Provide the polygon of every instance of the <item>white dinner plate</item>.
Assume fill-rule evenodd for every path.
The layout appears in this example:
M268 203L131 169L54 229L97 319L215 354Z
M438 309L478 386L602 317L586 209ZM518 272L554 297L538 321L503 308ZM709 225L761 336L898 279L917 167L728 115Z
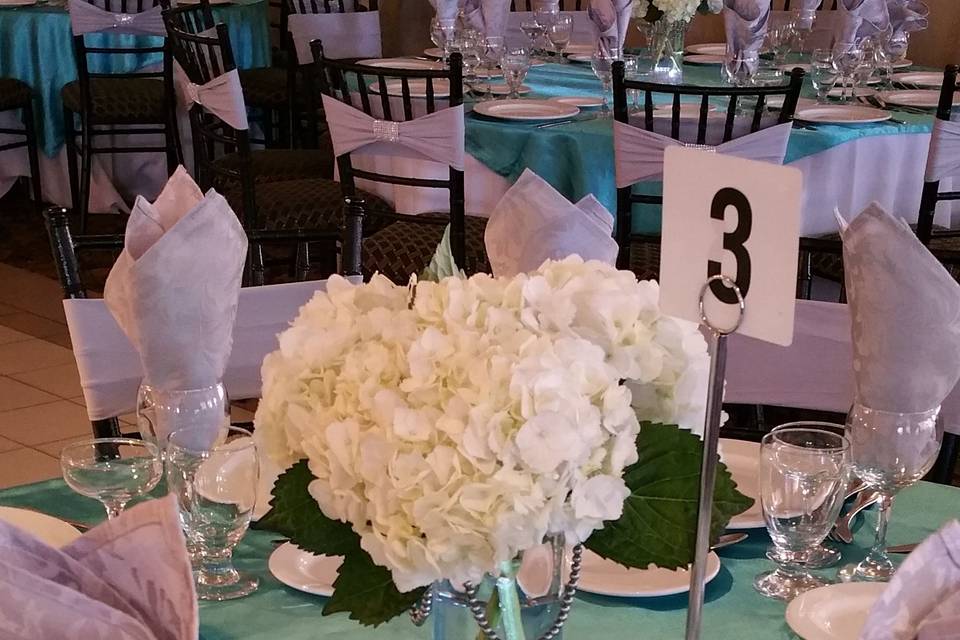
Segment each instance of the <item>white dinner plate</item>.
M798 68L802 69L805 73L809 74L811 70L811 64L807 63L787 63L778 66L777 68L783 72L788 73L792 71L793 69Z
M731 439L721 438L719 442L719 452L721 461L727 466L740 493L754 500L753 506L745 512L733 517L728 525L727 529L748 529L765 527L760 501L759 484L759 466L760 444L752 442Z
M855 640L859 638L869 612L873 605L887 587L886 583L855 582L834 584L814 589L801 594L788 605L785 616L788 624L792 630L804 640Z
M494 95L509 95L510 92L507 83L494 83L490 85L490 92ZM521 85L517 92L521 95L530 93L532 90L528 85Z
M328 597L334 593L333 584L337 577L337 572L344 559L339 556L318 556L302 550L288 542L278 547L269 557L268 568L271 574L283 584L306 593Z
M892 75L891 78L893 82L919 86L922 87L941 88L943 80L943 73L933 72L900 72Z
M608 596L637 598L656 597L679 594L689 591L690 575L688 570L670 570L658 568L640 569L630 569L599 556L591 551L584 551L582 562L582 571L578 587L578 591ZM716 553L710 552L707 559L706 582L710 582L719 572L721 563Z
M442 59L443 55L442 49L435 47L424 49L423 54L428 57L438 59Z
M680 103L680 115L681 119L686 118L699 118L700 110L700 103ZM655 106L654 118L672 118L672 104L666 103ZM713 113L717 111L717 106L708 103L708 113Z
M579 108L550 100L509 99L494 101L482 102L474 105L474 112L489 117L506 120L523 121L541 121L554 120L572 117L579 113Z
M604 100L600 97L584 96L566 96L551 98L551 100L564 104L577 107L581 109L588 108L596 108L602 106Z
M426 98L427 80L413 78L408 80L409 95L413 98ZM437 98L447 98L450 94L450 89L449 80L441 79L433 79L434 95ZM397 97L403 97L402 81L399 79L386 79L387 95ZM379 83L375 82L368 85L368 90L372 93L379 94Z
M891 66L895 69L900 69L909 67L913 65L913 61L908 59L903 60L898 62L894 62Z
M11 6L11 7L24 6L30 6L36 4L38 0L0 0L0 7Z
M686 46L686 53L696 55L725 56L726 52L726 43L705 43L701 44L697 44Z
M798 110L795 115L795 119L803 121L836 124L856 124L882 122L891 118L892 113L871 107L850 104L852 105L821 105L803 108Z
M869 87L861 87L856 90L857 97L869 97L877 95L878 91L876 89ZM839 98L843 95L844 89L841 87L836 87L828 93L828 97ZM845 92L846 98L852 98L852 93L851 88L847 87Z
M693 54L695 55L685 55L682 60L686 63L697 65L722 65L725 61L725 55Z
M48 544L55 547L63 547L78 538L81 534L76 528L67 523L52 516L30 510L10 507L0 507L0 519L17 527L33 535Z
M924 108L935 108L939 105L940 92L937 90L894 90L882 92L880 96L887 103L893 105ZM955 94L953 102L954 105L960 105L960 97Z
M592 63L592 53L576 53L568 56L568 60L574 62L585 63L589 64Z
M566 55L584 55L591 56L597 45L585 44L569 44L565 50Z
M434 61L400 57L401 58L385 58L360 60L357 64L382 68L397 69L420 70L440 70L443 68L442 63Z

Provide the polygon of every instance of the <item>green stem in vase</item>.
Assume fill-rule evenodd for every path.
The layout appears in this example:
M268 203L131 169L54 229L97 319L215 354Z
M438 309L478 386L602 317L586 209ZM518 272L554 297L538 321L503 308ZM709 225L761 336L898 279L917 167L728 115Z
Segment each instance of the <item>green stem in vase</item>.
M518 558L501 563L501 574L496 581L496 588L499 599L499 608L503 623L506 640L526 640L522 624L522 616L516 578L521 564Z

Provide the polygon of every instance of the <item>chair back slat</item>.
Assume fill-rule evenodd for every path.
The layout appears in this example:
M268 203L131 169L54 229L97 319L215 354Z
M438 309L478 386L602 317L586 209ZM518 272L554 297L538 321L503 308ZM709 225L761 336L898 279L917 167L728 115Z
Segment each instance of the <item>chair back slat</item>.
M933 229L934 220L938 203L942 201L954 200L953 193L946 192L940 193L940 179L932 179L928 176L925 180L922 193L918 219L917 235L921 242L928 245L934 236ZM941 87L936 116L937 121L950 122L953 114L955 97L960 90L957 83L960 66L956 65L947 65L944 70L944 78ZM931 157L935 152L935 147L931 144ZM932 142L936 136L935 131Z

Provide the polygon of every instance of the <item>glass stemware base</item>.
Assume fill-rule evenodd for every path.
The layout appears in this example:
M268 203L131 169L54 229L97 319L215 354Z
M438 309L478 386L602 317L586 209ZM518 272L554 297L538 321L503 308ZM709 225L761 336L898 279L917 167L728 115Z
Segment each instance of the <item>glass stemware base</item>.
M208 563L204 563L204 571L194 571L196 593L200 600L217 601L224 601L244 597L256 591L259 585L259 580L256 576L238 571L228 563L220 570Z
M842 582L884 582L889 581L895 572L895 568L892 562L885 553L876 553L872 550L864 560L857 564L851 564L843 566L838 573L838 579Z
M760 574L755 578L754 588L764 596L785 601L790 601L804 592L830 584L830 582L805 572L795 572L782 568L778 568L774 570Z
M807 569L821 569L833 567L840 563L843 554L837 549L823 544L808 550L791 554L772 547L767 553L767 558L776 563L788 562L799 565Z

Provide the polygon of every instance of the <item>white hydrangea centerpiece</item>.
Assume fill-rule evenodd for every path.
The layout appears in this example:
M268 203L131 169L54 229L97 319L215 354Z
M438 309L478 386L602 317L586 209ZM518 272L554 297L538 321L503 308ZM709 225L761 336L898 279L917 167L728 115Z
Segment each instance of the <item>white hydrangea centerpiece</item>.
M723 7L723 0L634 0L633 11L633 16L638 19L654 22L662 20L669 23L680 23L689 22L698 13L719 13Z

